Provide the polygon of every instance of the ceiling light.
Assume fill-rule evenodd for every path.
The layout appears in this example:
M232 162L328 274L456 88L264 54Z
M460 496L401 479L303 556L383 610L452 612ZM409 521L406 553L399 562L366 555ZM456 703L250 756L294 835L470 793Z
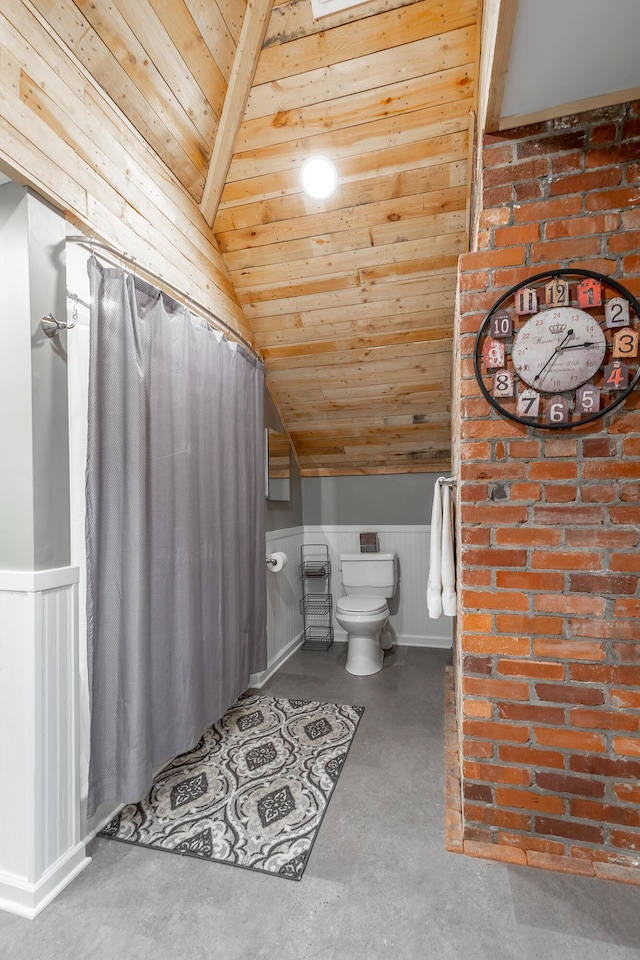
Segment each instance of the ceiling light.
M315 199L327 199L335 192L338 182L337 170L332 162L323 156L315 156L307 159L301 169L301 180L304 191L311 197Z

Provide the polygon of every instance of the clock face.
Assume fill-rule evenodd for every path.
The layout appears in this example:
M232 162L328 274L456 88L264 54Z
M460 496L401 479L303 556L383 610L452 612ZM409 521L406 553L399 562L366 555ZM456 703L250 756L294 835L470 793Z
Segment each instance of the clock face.
M573 389L583 385L599 369L607 349L605 336L596 319L579 308L562 306L544 310L530 318L515 335L512 350L513 367L522 381L533 389L547 393L556 393Z
M491 406L503 416L522 424L543 429L564 429L585 424L614 411L640 382L640 303L616 280L588 270L568 269L537 274L518 284L498 299L482 322L475 343L474 370L481 391Z

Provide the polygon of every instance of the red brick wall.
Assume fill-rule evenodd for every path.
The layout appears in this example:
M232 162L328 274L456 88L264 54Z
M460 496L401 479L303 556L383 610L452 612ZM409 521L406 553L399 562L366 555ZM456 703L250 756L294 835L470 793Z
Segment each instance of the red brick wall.
M464 842L477 850L490 843L526 852L522 862L568 857L577 870L581 861L640 866L640 390L621 409L581 429L550 433L523 427L501 418L480 394L473 372L474 337L489 307L508 287L547 268L578 266L619 278L636 296L640 296L640 102L485 137L483 198L476 252L461 256L459 282L456 434L461 598L457 652L457 682Z

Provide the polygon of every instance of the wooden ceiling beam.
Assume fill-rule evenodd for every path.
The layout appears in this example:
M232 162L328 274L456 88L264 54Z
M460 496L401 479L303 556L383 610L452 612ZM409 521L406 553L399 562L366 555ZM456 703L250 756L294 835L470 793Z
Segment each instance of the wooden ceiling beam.
M388 475L414 473L438 473L451 472L451 457L449 449L426 455L424 460L417 461L413 460L398 462L391 464L367 464L364 468L348 467L334 467L327 469L312 465L302 467L300 473L303 478L328 476L332 477L339 476Z
M479 94L481 130L494 131L498 129L500 119L513 36L518 8L518 0L486 0L483 15L482 38L482 50L479 79Z
M206 177L200 209L208 225L213 225L233 154L238 133L246 107L274 0L248 0L221 115L217 134Z

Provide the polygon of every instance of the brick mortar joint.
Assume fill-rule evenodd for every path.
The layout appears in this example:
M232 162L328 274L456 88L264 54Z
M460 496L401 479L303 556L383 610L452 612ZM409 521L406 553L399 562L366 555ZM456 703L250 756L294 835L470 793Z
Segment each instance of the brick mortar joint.
M505 844L464 840L462 852L467 855L504 862L520 863L531 867L607 880L629 883L633 885L640 885L640 868L627 863L604 863L586 860L576 857L540 853L539 851L510 846ZM624 872L626 876L619 875L613 871Z
M567 855L547 854L532 849L511 846L497 842L482 842L465 840L463 836L464 822L464 808L461 791L461 760L458 750L458 729L455 702L455 693L452 668L445 670L445 705L446 809L445 844L448 851L504 862L513 862L533 867L633 884L640 885L640 862L637 867L628 863L600 863Z
M480 216L479 250L474 260L462 261L460 267L470 275L467 284L461 283L459 308L466 308L463 314L459 312L462 366L460 379L465 405L461 411L469 428L460 430L461 449L472 451L477 462L493 461L496 466L496 480L509 490L517 483L533 483L528 473L524 478L498 476L500 460L512 460L508 444L517 439L509 435L509 424L500 435L499 417L487 408L485 416L480 416L479 395L472 387L474 375L470 361L473 354L473 337L494 300L521 279L517 272L538 273L546 266L558 268L565 262L563 255L579 246L578 261L572 255L572 262L604 273L622 277L623 270L628 277L640 275L640 259L625 259L632 251L633 239L624 240L640 227L640 212L634 199L638 176L632 163L631 151L640 135L640 103L636 103L542 124L508 133L487 146L487 207ZM471 607L464 603L464 592L461 603L473 634L508 637L515 631L528 630L527 620L535 617L537 626L551 639L565 643L592 644L603 651L605 662L599 654L588 658L589 649L582 649L575 658L572 654L554 659L565 667L565 677L539 675L523 678L510 671L499 673L499 653L491 657L490 678L502 682L526 682L529 687L528 704L549 707L545 694L541 702L537 693L537 683L553 689L575 684L569 672L576 662L577 687L602 692L603 704L597 707L594 697L576 704L576 709L618 710L609 689L602 690L602 684L618 683L624 688L638 685L622 673L638 664L621 649L632 637L628 627L612 628L614 620L630 624L638 607L639 586L631 593L607 593L606 608L595 619L596 623L605 622L594 637L586 626L595 617L577 609L579 598L589 598L593 592L586 586L596 582L594 575L611 580L608 590L618 589L612 577L627 578L626 591L630 583L629 560L619 559L616 570L612 571L614 548L600 548L598 555L600 566L592 570L580 568L560 570L565 594L576 588L575 605L563 609L551 608L549 602L539 598L556 595L555 589L533 589L533 581L521 580L521 589L505 580L505 574L513 570L520 575L521 569L498 564L489 571L490 583L480 577L463 585L477 602ZM637 533L637 526L631 522L631 511L639 507L632 501L621 501L622 482L619 477L600 476L597 470L608 471L595 465L589 478L535 476L535 480L542 485L536 501L544 511L534 516L532 507L526 512L527 522L543 530L553 530L555 513L567 510L568 496L566 491L553 500L553 490L574 482L580 484L580 492L573 497L571 505L580 511L562 543L541 542L528 550L525 572L543 577L548 574L548 564L533 568L534 549L542 549L550 556L570 550L584 553L584 535L589 533L601 546L604 537L598 530L615 528L616 533ZM508 838L506 824L500 831L500 820L474 818L473 799L463 800L462 817L468 809L468 839L464 839L463 852L566 871L570 860L569 871L620 880L620 869L626 870L626 882L640 883L637 858L622 857L623 868L619 866L613 853L606 855L607 863L601 868L597 862L604 839L590 842L586 834L582 841L592 848L578 853L560 831L557 841L541 840L533 823L520 832L512 815L510 822L520 836ZM514 508L509 517L495 513L496 504L483 497L479 477L469 477L478 489L477 503L471 490L460 506L466 513L462 530L469 532L469 547L481 549L489 544L474 531L492 527L492 544L499 549L521 549L522 543L515 534L511 542L506 534L498 544L496 530L518 528L521 523ZM598 435L612 431L617 441L615 460L640 450L637 438L639 417L632 414L623 421L603 423ZM491 592L526 593L532 597L528 614L508 607L520 605L519 601L509 602L506 609L492 609L488 614L480 614L478 605L487 589ZM469 718L476 723L488 719L495 724L518 722L518 716L498 716L498 695L480 693L480 686L462 696L462 705L490 700L492 713L489 719L480 707ZM639 805L629 796L613 796L612 772L597 778L604 785L606 802L637 810ZM469 666L461 665L462 676L487 675L480 643L469 655ZM501 735L498 731L495 736L489 735L492 757L470 755L480 766L495 762ZM509 268L505 248L518 246L523 252L522 267ZM605 754L613 757L615 736L626 737L611 727L606 731ZM601 506L594 493L588 500L588 490L602 489L606 505L599 518L594 512L592 521L587 514ZM544 169L546 178L542 188L528 182L529 172ZM554 729L553 722L532 716L527 718L534 726ZM563 706L565 722L557 725L561 729L574 727L569 715L573 705ZM617 183L613 182L614 155L624 167ZM608 668L611 673L601 680L583 671ZM618 543L614 553L630 552L638 546L637 536L634 545ZM586 189L602 193L601 202L589 204ZM516 492L519 508L531 499L523 488ZM571 221L580 211L587 216L580 231ZM547 459L549 453L542 445L540 451L530 453L533 460ZM527 176L520 183L504 184L506 170L515 181L522 174ZM552 710L560 709L555 693L548 689ZM541 850L555 854L546 864L540 864ZM593 734L591 723L575 723L587 734ZM536 792L551 790L547 782L535 785ZM608 823L608 830L624 831L624 825ZM614 846L632 842L619 836L612 841ZM539 221L537 239L532 231L532 217ZM589 452L589 462L600 459L595 449ZM517 442L529 443L533 435L529 432L527 437L518 437ZM562 819L572 819L573 810L566 808ZM564 773L570 775L569 760L565 760ZM504 845L501 854L496 856L496 844ZM600 186L594 182L594 174L605 182ZM483 809L488 805L479 796L477 801ZM630 145L629 149L620 146L626 137ZM486 506L488 519L482 519L482 508ZM615 200L618 210L607 209ZM491 850L487 852L484 840L488 840ZM614 486L604 495L606 484ZM484 570L483 566L475 565L472 570ZM631 497L628 481L625 495ZM540 606L540 611L531 608L532 603ZM502 699L509 700L510 695L507 691ZM462 783L473 782L474 778L470 777ZM565 181L568 193L559 181ZM478 773L476 766L468 772ZM580 857L588 862L581 866ZM545 582L540 578L535 587ZM532 643L538 638L531 633ZM634 877L629 880L630 867ZM583 188L577 196L578 185ZM552 499L546 503L547 493Z

